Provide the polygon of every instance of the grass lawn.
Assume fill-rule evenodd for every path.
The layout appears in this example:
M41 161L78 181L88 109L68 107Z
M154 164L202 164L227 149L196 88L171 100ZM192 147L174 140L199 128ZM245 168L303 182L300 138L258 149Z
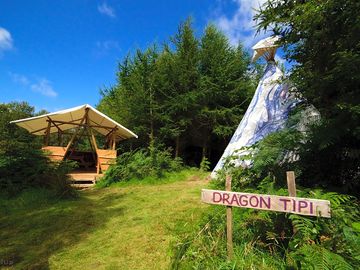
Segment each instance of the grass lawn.
M0 199L0 265L13 264L9 269L168 269L170 264L171 252L170 246L179 236L190 232L206 206L200 202L200 191L206 184L205 175L197 171L186 170L179 173L169 175L155 182L151 178L141 182L135 181L102 189L93 189L80 192L80 197L72 200L57 200L51 197L46 191L36 190L25 192L17 198L10 200Z

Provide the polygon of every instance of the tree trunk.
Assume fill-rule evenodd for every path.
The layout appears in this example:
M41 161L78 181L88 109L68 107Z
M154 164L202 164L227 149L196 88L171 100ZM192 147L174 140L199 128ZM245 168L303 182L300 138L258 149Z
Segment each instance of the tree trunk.
M176 139L176 143L175 141L176 146L175 151L175 158L179 157L179 153L180 149L179 151L180 147L180 136L177 136Z
M207 144L203 145L202 150L202 161L205 157L206 158L207 149L206 145Z

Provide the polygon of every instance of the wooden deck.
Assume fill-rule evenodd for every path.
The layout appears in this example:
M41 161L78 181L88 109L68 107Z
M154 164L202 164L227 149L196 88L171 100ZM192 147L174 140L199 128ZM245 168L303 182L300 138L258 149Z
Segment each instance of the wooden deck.
M75 171L67 175L71 178L71 186L75 187L76 188L86 188L91 187L104 175L102 174L97 174L96 172L88 171Z

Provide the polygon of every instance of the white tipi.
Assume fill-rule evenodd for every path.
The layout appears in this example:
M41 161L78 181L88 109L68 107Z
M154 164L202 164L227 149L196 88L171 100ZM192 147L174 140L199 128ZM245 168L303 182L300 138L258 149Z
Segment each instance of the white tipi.
M244 116L224 152L213 171L211 176L216 178L216 172L222 168L226 158L233 155L239 157L234 160L234 166L249 166L251 162L240 159L249 152L245 150L238 150L243 147L252 145L269 134L283 128L290 111L297 103L296 99L290 94L288 84L284 84L280 83L284 73L277 67L274 59L276 50L278 47L277 42L280 38L276 36L262 39L253 47L254 53L252 61L256 61L260 57L264 57L267 62L264 74L259 83L252 100Z

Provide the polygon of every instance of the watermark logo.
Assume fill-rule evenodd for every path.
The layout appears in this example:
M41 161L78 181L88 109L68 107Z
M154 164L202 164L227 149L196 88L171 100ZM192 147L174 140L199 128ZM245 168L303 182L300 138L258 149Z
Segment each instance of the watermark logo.
M4 259L0 258L0 266L12 266L14 263L15 262L11 259Z

